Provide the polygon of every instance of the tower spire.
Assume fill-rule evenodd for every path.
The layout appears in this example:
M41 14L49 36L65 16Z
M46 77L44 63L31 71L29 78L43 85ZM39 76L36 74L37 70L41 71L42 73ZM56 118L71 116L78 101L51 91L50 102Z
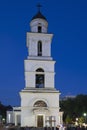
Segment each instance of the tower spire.
M40 12L40 8L43 6L39 3L37 4L38 12Z

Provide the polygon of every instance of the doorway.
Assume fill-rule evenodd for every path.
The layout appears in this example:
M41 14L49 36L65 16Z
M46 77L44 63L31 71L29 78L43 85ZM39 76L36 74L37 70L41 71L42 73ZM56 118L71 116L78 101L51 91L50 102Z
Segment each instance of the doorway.
M43 115L38 115L37 118L37 127L43 127Z

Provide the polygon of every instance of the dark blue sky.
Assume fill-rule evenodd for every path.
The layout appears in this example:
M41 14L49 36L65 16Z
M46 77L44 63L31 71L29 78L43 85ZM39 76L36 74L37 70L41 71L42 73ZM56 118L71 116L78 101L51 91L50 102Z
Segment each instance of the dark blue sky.
M25 87L24 78L24 61L27 57L26 38L26 31L30 31L29 24L30 21L33 16L37 13L37 9L36 7L37 3L41 3L43 7L42 7L41 11L47 19L49 24L48 31L49 33L53 33L54 35L52 43L52 56L56 62L55 69L56 73L55 82L55 87L61 92L61 96L69 95L86 94L87 94L87 0L2 0L4 1L0 1L0 100L3 104L8 105L14 105L12 106L20 105L20 100L19 91Z

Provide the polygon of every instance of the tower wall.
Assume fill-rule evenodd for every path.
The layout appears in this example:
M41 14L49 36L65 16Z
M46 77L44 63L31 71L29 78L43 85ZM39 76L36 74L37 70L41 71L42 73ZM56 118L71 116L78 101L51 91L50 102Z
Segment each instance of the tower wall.
M25 60L25 85L26 87L30 87L31 89L31 87L35 88L35 80L36 70L39 68L43 68L45 77L45 84L44 88L54 88L54 78L55 74L54 71L54 67L55 61L45 61L41 60L43 61L35 60Z
M52 59L51 54L51 46L53 35L54 34L48 34L47 32L48 27L48 23L44 16L39 12L33 17L33 18L30 23L31 32L27 32L27 36L26 41L27 42L28 54L27 58L24 62L25 80L25 86L23 90L22 89L20 93L21 101L21 126L27 126L32 127L30 126L39 127L43 127L47 126L52 127L56 126L60 124L59 97L60 93L55 87L55 61Z
M46 20L40 19L42 18L38 18L36 19L35 19L30 22L31 32L38 32L38 28L36 27L41 26L42 28L42 33L47 33L48 22L47 24Z
M29 58L32 58L33 59L35 55L35 58L39 58L40 57L36 54L39 53L36 51L38 51L37 47L38 41L41 41L42 43L42 58L41 56L42 60L45 60L43 59L47 57L47 59L48 57L50 61L51 56L51 45L53 34L49 34L37 33L29 33L28 31L27 36L27 42L28 52Z
M20 93L21 99L21 111L22 109L21 114L21 126L30 126L28 127L32 126L37 127L37 123L35 122L37 122L36 118L38 115L39 114L44 115L45 119L47 118L45 117L54 116L55 116L56 120L56 125L58 125L59 119L59 94L61 93L57 92L54 92L50 91L49 93L49 91L45 93L37 92L33 93L33 92L24 91L26 92L22 92ZM40 108L35 108L34 105L35 102L39 100L43 100L42 101L46 102L47 106L46 110L45 108L38 109ZM44 122L44 127L46 126L46 122Z

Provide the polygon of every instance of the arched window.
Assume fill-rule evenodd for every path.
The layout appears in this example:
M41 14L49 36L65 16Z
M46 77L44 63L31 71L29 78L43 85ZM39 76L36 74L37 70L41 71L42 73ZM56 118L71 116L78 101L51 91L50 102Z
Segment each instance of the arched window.
M38 72L43 72L45 71L41 68L39 68L35 71Z
M38 68L36 71L36 88L44 88L44 70L42 68Z
M38 26L38 33L41 33L42 28L40 27L42 26Z
M39 99L36 103L35 101L34 107L47 107L47 105L44 101L40 100Z
M38 41L38 56L42 56L42 42L40 41Z

